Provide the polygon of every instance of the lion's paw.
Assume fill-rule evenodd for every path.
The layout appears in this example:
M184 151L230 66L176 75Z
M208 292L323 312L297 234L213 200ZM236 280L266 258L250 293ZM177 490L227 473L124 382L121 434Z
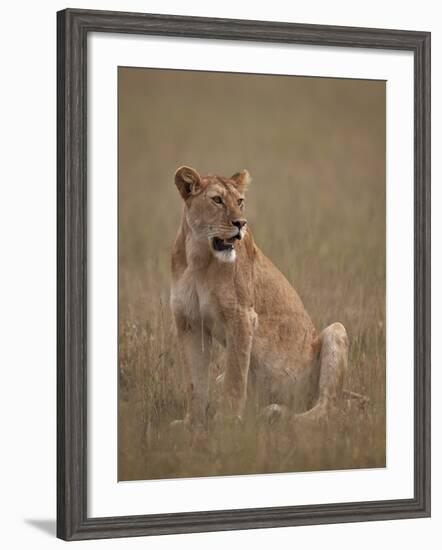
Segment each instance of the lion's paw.
M289 418L289 409L285 406L274 403L267 406L260 412L259 419L262 422L269 425L273 425L278 424L285 421Z

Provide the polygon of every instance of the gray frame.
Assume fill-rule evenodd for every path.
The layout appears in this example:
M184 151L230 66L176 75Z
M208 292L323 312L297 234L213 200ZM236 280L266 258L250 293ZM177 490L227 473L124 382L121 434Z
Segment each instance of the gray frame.
M57 14L57 150L57 239L57 318L57 537L69 540L197 532L422 517L430 516L430 33L422 32L296 24L67 9ZM414 217L415 221L414 244L415 261L414 276L415 293L414 326L415 353L414 440L414 497L410 499L317 505L279 507L183 513L91 518L87 516L87 218L87 126L87 34L92 31L103 32L303 44L408 50L414 53L414 140Z

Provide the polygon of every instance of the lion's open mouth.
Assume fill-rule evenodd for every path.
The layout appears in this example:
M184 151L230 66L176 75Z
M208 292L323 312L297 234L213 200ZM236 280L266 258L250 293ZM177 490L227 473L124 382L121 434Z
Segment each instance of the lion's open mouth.
M222 239L218 237L214 237L212 240L212 245L215 251L220 251L233 250L234 248L234 244L235 240L239 240L242 238L240 233L238 232L236 235L228 239Z

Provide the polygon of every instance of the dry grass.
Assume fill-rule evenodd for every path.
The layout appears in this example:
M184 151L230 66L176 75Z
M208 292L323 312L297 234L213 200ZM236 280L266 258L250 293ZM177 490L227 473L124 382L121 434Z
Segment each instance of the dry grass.
M135 69L119 69L119 119L120 123L119 160L119 362L120 376L119 420L119 480L370 467L385 466L385 84L377 82L303 78L244 76ZM245 166L254 177L247 203L247 215L257 243L297 289L318 329L338 320L346 325L351 343L349 370L345 385L348 389L368 395L371 403L362 411L340 412L311 433L282 426L260 427L251 411L241 432L213 436L209 453L192 452L187 442L168 431L169 421L183 416L185 407L183 376L177 357L176 343L169 304L170 252L180 220L182 206L173 182L173 172L180 164L189 164L201 171L228 175ZM223 367L223 352L216 347L211 365L212 380Z

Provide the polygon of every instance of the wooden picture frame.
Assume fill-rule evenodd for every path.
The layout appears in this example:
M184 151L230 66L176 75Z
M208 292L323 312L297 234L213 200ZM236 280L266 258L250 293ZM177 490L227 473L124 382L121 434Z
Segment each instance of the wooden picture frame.
M421 517L430 516L430 33L423 32L205 18L68 9L57 13L57 149L57 213L58 233L57 256L57 298L58 320L57 356L57 537L68 540L199 532ZM409 499L214 511L113 517L87 517L87 206L87 37L90 32L157 35L161 36L370 48L412 51L414 58L414 279L414 497Z

